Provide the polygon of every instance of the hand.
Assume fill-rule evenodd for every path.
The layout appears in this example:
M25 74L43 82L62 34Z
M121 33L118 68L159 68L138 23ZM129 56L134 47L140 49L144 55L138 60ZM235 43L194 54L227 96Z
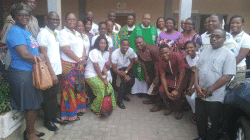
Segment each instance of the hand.
M78 70L82 70L83 66L83 64L82 63L78 63L78 67L77 68Z
M39 56L43 62L46 62L45 56L41 53L39 53Z
M171 91L172 97L176 99L181 97L181 93L180 95L179 92L176 90L174 90L172 92Z
M171 100L175 100L175 97L174 99L172 95L168 90L166 93L168 98Z
M59 80L57 76L55 74L53 77L52 75L53 84L57 85L58 83L59 85Z
M123 71L120 71L119 74L121 77L125 77L126 75L127 74Z
M111 64L109 60L107 63L106 61L106 68L108 71L111 67Z
M125 75L125 79L127 83L128 82L132 79L127 75Z
M158 85L159 81L159 79L154 79L153 82L154 85Z
M102 80L105 85L108 86L108 83L107 78L103 78Z
M138 64L138 58L135 58L134 61L135 64Z
M149 85L150 83L150 79L148 75L146 75L145 78L146 83Z

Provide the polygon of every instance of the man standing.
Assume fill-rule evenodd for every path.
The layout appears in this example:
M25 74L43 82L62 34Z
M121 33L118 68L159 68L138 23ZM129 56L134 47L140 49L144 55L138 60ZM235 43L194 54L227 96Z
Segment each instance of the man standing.
M223 111L223 103L226 92L225 91L226 85L229 80L236 74L236 62L235 55L223 45L226 39L226 32L222 29L215 29L211 32L210 41L212 47L206 49L200 54L200 58L198 62L197 61L197 66L195 74L195 86L198 97L196 99L196 110L197 126L199 138L194 140L216 140L218 135L221 114ZM208 132L207 128L208 120L208 116L210 118L212 125Z
M148 44L155 44L157 37L158 37L157 30L151 23L151 15L149 14L145 14L142 19L142 23L139 23L135 28L131 34L129 38L130 46L136 52L135 42L136 36L142 36L147 45ZM143 93L147 93L147 84L145 81L145 76L144 71L142 68L141 63L139 60L137 65L136 63L133 67L135 74L135 83L132 89L131 93L134 94Z
M15 25L15 22L11 15L9 15L6 19L4 24L3 29L1 33L1 39L3 40L1 40L4 46L8 45L7 44L6 40L7 34L10 28L14 25ZM29 23L26 27L26 31L27 29L34 37L36 39L39 32L39 27L37 19L32 15L30 19ZM30 7L33 12L34 10L35 9L37 5L36 0L25 0L21 1L25 4L26 4ZM5 60L5 69L7 70L11 62L11 59L9 51L7 51Z
M121 29L119 33L119 36L121 40L125 39L129 39L130 36L135 27L135 19L134 15L128 15L127 20L127 25L126 25L123 27Z
M121 28L121 26L117 23L115 21L116 17L116 13L113 11L112 11L108 13L108 20L109 20L113 21L114 25L113 26L113 32L117 33L118 34Z
M93 14L90 10L88 13L87 11L86 18L92 22L92 27L90 31L88 31L94 35L94 36L98 34L98 25L93 22Z

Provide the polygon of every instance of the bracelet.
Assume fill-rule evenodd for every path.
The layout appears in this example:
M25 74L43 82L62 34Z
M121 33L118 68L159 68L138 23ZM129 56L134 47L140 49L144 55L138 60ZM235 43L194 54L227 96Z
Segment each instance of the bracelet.
M102 78L105 79L106 77L106 75L103 75Z

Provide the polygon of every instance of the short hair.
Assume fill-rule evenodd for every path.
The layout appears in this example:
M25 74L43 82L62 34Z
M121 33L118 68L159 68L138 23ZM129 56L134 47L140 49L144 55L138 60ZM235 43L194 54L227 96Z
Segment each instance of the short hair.
M123 40L122 39L120 43L121 45L124 41L128 41L129 43L129 40L128 39L124 39Z
M230 24L232 20L236 18L241 18L243 24L244 22L244 18L240 15L235 15L230 18L230 22L229 22Z
M68 15L73 14L75 13L71 12L68 12L65 16L65 20L67 20Z
M130 14L126 17L132 16L134 19L134 21L136 17L134 16L136 15Z
M168 18L164 21L167 22L169 20L171 20L173 23L175 27L176 23L175 19L171 18Z
M110 15L111 13L115 13L116 15L116 12L112 11L111 11L107 14Z
M159 17L156 22L156 27L159 28L158 23L158 21L159 19L163 19L165 23L165 19L163 17Z
M217 16L220 22L224 21L223 20L223 16L219 13L215 13L210 16Z
M107 37L100 36L99 35L95 41L93 48L94 49L100 50L99 43L103 38L106 42L106 49L105 47L104 51L108 51L109 45L108 47L108 42L106 38Z
M83 21L84 25L88 23L89 22L91 22L91 26L92 25L92 21L87 18L86 17Z
M104 24L106 27L106 23L104 22L100 22L98 26L99 26L99 29L101 25Z
M185 41L184 48L185 49L187 48L185 47L189 44L192 44L196 49L196 43L193 41L187 41L186 43Z
M16 15L18 11L24 10L28 11L28 12L31 16L31 8L27 5L23 3L19 3L12 5L10 10L10 14L14 20L16 16Z
M222 31L223 35L223 37L226 37L226 31L223 29L214 29L212 32L216 30L218 30Z
M145 41L143 37L142 36L138 36L134 39L136 40L140 38L141 38Z
M52 11L48 13L47 16L50 16L52 14L57 14L58 15L56 12Z
M161 44L159 49L161 50L161 49L165 48L169 48L170 49L169 45L167 44Z
M113 23L114 25L114 22L110 20L106 20L105 23L106 25L108 21L109 23L109 21Z

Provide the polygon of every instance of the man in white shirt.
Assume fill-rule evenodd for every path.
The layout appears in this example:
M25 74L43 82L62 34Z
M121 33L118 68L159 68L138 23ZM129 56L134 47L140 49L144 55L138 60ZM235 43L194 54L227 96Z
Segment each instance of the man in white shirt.
M53 87L43 91L44 107L44 118L45 116L44 124L47 129L51 131L55 131L58 130L57 126L53 123L57 123L64 124L68 122L66 121L61 121L61 120L57 115L58 110L57 106L57 95L59 92L59 80L61 79L62 69L61 61L60 56L59 41L58 43L57 35L58 31L56 29L59 25L60 24L60 20L58 14L54 12L50 12L47 17L47 25L43 30L42 29L38 35L37 39L40 47L39 48L41 53L44 54L48 68L52 77L53 83Z
M199 51L201 52L208 48L212 47L211 43L210 42L210 37L209 37L211 33L214 29L222 29L223 17L221 14L217 13L214 14L213 14L209 17L208 26L208 31L201 35L202 41L202 45ZM237 55L237 44L233 38L231 34L227 33L226 34L226 41L224 42L224 46L230 50Z
M129 41L126 39L125 39L121 41L121 48L116 49L113 53L112 56L112 66L114 74L113 79L115 81L117 81L116 83L118 87L118 91L117 104L121 109L125 109L126 108L122 101L123 98L126 101L130 101L130 100L126 95L126 94L131 92L131 88L133 87L135 80L133 69L134 61L134 59L138 57L137 56L133 49L129 47ZM120 82L119 84L118 80L116 79L120 79Z
M108 19L112 21L113 21L114 25L113 28L113 32L118 33L119 33L120 29L121 29L121 25L119 25L119 24L115 22L116 17L116 13L114 11L110 11L108 14Z
M90 34L91 32L94 36L98 34L99 30L98 32L98 25L93 22L93 14L90 10L88 13L87 11L86 18L92 22L92 27L90 31Z

